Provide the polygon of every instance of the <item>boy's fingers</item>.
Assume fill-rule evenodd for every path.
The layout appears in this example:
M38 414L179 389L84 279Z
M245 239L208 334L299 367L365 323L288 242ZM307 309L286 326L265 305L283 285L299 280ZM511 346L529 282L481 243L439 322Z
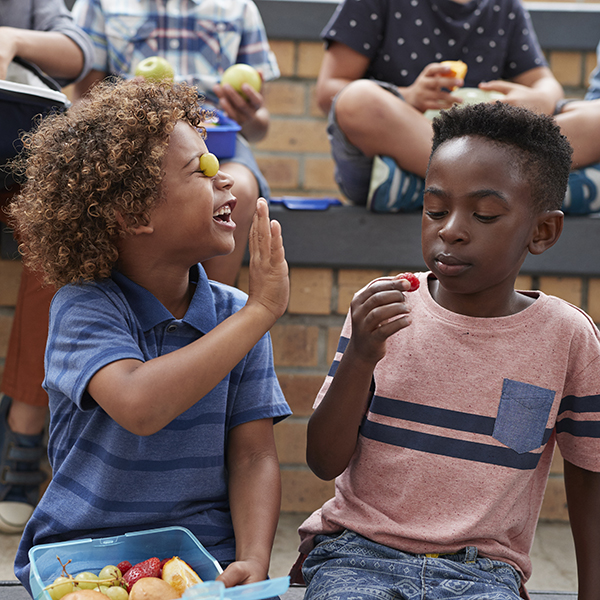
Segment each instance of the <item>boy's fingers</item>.
M271 229L269 219L269 212L267 203L263 198L259 198L257 202L256 210L254 215L250 239L251 249L254 255L259 258L263 258L270 255L271 235Z

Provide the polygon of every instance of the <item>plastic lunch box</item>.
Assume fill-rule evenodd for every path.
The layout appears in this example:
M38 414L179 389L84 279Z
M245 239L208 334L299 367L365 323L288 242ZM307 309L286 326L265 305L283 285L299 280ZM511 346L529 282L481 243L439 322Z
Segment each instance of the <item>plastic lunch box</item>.
M240 125L220 111L214 110L215 114L218 118L218 125L213 127L206 127L206 137L205 142L209 151L214 154L219 159L231 158L235 153L236 135L241 129Z
M57 557L64 563L70 560L67 570L72 576L83 571L99 572L104 566L127 560L134 564L155 556L161 559L177 556L188 563L205 583L189 588L184 594L185 600L207 599L236 600L260 600L284 593L289 588L289 576L226 589L221 583L213 580L223 571L218 562L203 546L188 529L181 527L168 527L150 530L128 533L119 536L91 539L92 538L37 545L30 549L29 556L31 565L30 578L30 586L34 600L51 600L49 593L43 588L52 583L63 571Z

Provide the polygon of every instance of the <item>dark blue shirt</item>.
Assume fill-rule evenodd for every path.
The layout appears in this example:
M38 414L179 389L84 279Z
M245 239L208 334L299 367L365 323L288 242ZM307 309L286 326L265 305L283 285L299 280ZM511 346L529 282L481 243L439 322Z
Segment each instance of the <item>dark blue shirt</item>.
M365 77L405 86L411 85L427 64L447 60L463 60L468 66L465 87L476 87L480 82L501 79L509 80L531 69L547 65L536 37L528 14L518 0L472 0L466 4L460 4L452 0L345 0L338 8L321 34L327 45L333 41L343 43L371 60Z
M44 387L49 394L51 417L48 451L53 473L53 479L26 526L14 565L17 576L27 587L29 575L28 551L32 545L80 538L113 536L127 532L179 525L188 528L217 560L227 563L235 559L235 544L230 512L225 455L229 431L237 425L262 418L280 419L290 414L274 372L270 338L267 333L244 358L211 392L157 433L145 437L134 435L116 423L89 395L86 388L94 374L109 363L126 358L146 361L189 345L244 306L247 297L242 291L208 280L201 266L192 269L192 280L198 283L186 316L178 320L149 292L117 272L104 282L65 286L56 293L51 307Z

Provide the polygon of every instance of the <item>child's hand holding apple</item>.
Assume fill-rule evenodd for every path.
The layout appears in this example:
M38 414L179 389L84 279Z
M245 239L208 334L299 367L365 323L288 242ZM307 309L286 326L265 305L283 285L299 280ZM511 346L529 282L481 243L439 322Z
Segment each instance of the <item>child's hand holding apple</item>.
M240 63L231 66L223 73L220 84L215 85L213 90L220 100L220 108L231 118L240 124L245 129L251 128L255 129L257 120L261 130L264 117L261 113L266 110L264 106L264 99L261 93L262 87L262 77L258 71L249 65ZM254 138L252 134L245 137Z

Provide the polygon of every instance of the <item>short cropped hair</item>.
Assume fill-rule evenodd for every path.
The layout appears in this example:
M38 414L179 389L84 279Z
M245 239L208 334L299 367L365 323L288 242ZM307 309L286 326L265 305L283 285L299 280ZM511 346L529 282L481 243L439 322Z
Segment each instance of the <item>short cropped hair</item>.
M94 87L88 95L65 112L45 117L31 132L23 135L24 150L12 166L16 174L24 179L21 192L7 209L25 262L47 283L59 287L66 284L108 278L118 259L118 239L128 227L148 224L151 211L160 199L160 186L163 176L161 166L171 133L179 120L200 128L207 113L199 106L197 89L186 84L155 84L134 80L117 82L105 81Z
M456 106L449 110L443 111L433 121L433 141L430 161L441 144L452 139L468 136L477 136L513 148L516 165L522 170L523 176L529 181L533 212L541 212L560 209L565 196L571 164L572 149L567 139L562 133L552 117L497 101L493 103L484 103L469 105L462 107Z

